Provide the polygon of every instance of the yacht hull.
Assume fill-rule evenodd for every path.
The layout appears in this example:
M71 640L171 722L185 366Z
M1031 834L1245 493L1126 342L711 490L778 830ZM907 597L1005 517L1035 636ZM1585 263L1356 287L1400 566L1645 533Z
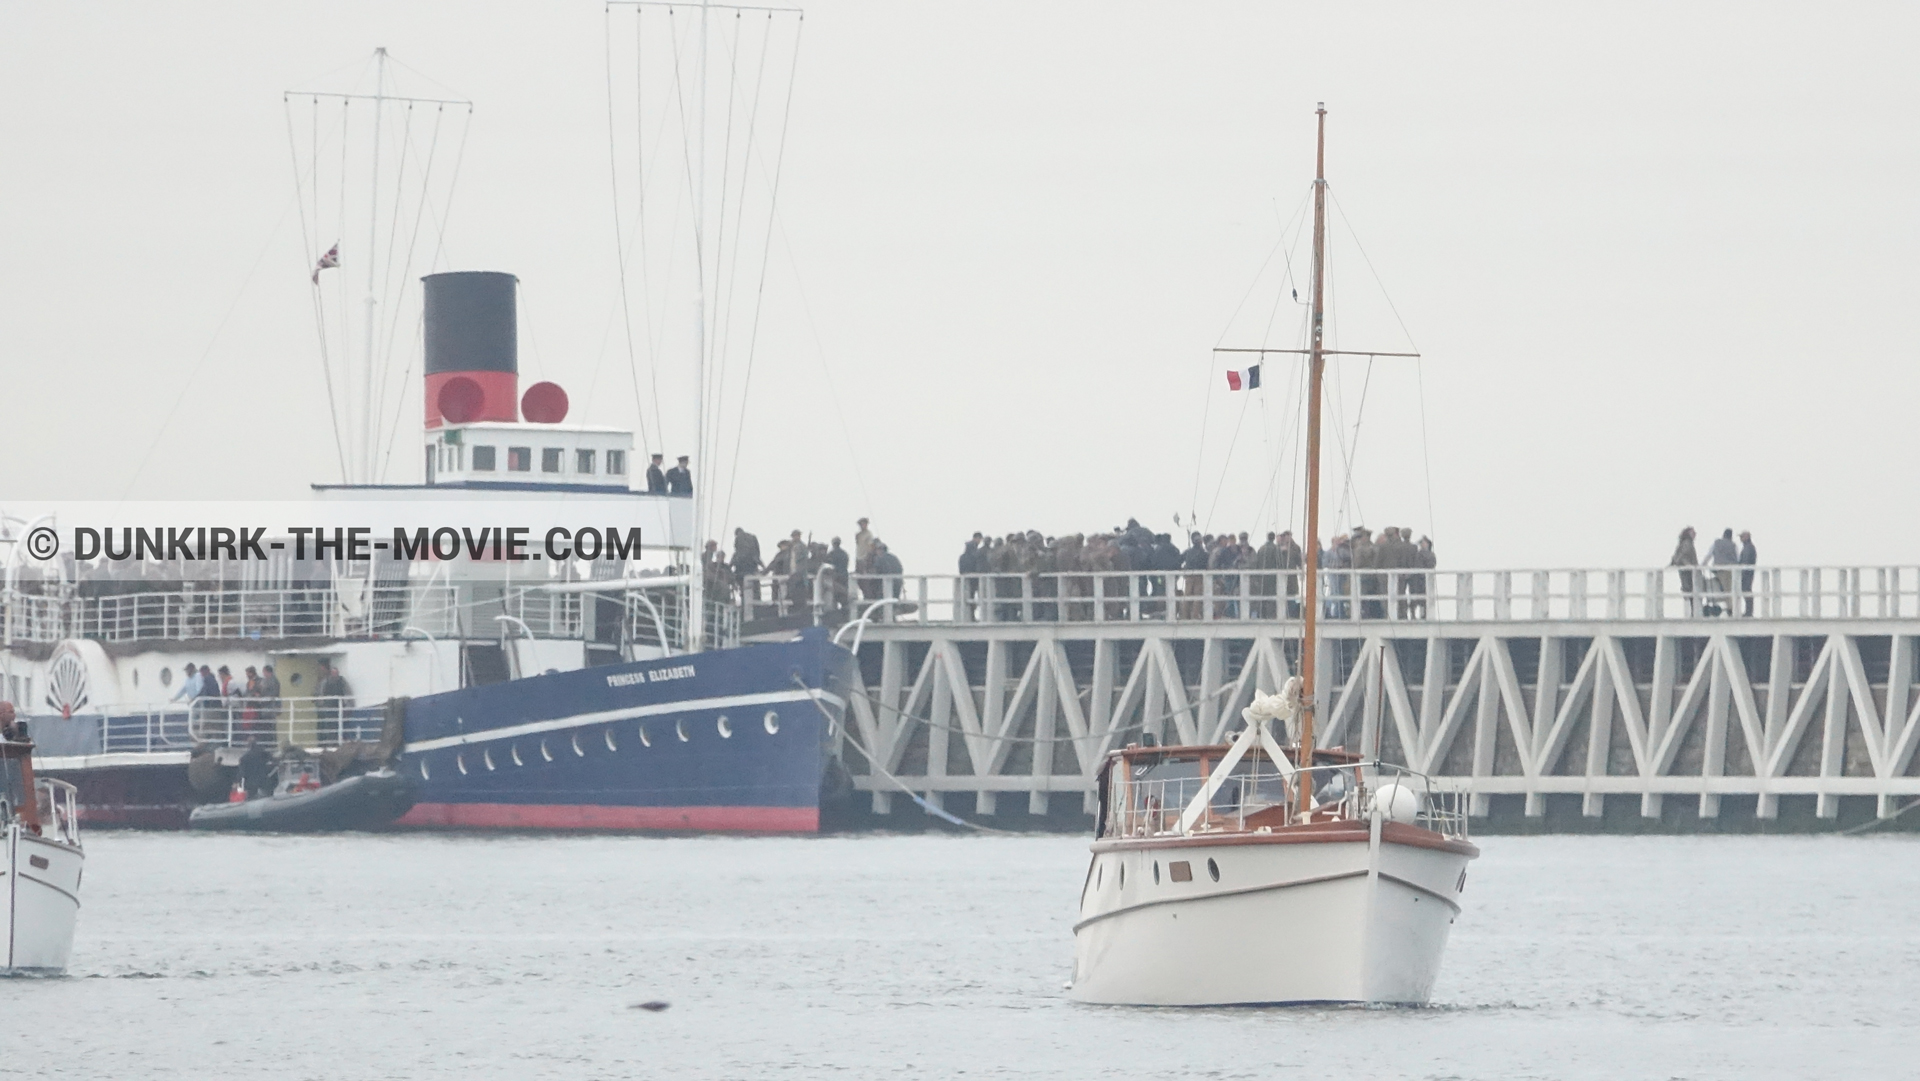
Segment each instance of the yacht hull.
M64 972L69 962L80 903L78 895L84 860L80 848L42 838L16 824L7 827L5 835L5 924L7 935L4 961L0 973L13 974Z
M1363 822L1354 829L1331 831L1307 841L1263 835L1096 844L1076 933L1073 999L1091 1003L1186 1006L1339 1002L1425 1004L1431 996L1474 848L1407 827L1386 824L1387 836L1375 841Z

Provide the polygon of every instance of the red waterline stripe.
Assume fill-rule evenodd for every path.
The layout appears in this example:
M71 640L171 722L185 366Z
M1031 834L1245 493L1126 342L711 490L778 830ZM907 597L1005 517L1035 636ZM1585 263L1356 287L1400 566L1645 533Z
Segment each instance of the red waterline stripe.
M818 807L765 807L739 806L649 807L587 805L543 805L476 803L420 803L399 820L396 825L426 827L779 832L819 832Z

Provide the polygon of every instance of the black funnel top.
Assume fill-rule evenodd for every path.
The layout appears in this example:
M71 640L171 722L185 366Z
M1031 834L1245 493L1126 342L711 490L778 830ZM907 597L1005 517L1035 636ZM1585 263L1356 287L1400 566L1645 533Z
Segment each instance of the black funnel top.
M507 273L471 271L442 273L424 277L425 374L462 371L517 372L516 276Z

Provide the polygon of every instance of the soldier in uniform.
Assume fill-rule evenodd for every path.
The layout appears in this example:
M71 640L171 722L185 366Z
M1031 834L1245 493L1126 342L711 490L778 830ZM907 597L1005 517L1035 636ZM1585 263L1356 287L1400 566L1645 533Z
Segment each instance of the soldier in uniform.
M653 453L646 474L647 491L651 494L666 494L668 490L666 478L662 469L663 455L658 453Z
M672 495L689 496L693 495L693 481L689 467L690 456L682 455L677 458L676 468L666 471L665 478L668 494Z
M1283 572L1284 587L1287 598L1286 619L1299 619L1301 614L1298 598L1302 583L1300 572L1304 565L1304 554L1288 529L1277 535L1275 544L1277 551L1275 567Z
M1328 575L1326 594L1331 599L1323 605L1325 618L1342 620L1350 619L1352 614L1351 603L1345 599L1349 592L1351 575L1342 572L1354 566L1353 554L1348 535L1342 534L1334 537L1332 544L1319 562L1321 566L1335 572Z
M1385 615L1386 576L1378 574L1360 574L1361 619L1382 619ZM1352 566L1358 570L1370 570L1380 567L1378 546L1372 540L1371 531L1363 527L1355 527L1351 532Z

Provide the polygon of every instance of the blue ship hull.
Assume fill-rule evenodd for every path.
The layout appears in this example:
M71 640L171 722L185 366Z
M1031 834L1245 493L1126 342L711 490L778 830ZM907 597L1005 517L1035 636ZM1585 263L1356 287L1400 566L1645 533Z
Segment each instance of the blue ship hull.
M417 801L400 825L469 828L816 832L824 784L833 765L833 743L843 716L853 665L851 654L828 641L823 630L809 629L794 640L535 677L412 699L408 704L401 771L417 783Z

